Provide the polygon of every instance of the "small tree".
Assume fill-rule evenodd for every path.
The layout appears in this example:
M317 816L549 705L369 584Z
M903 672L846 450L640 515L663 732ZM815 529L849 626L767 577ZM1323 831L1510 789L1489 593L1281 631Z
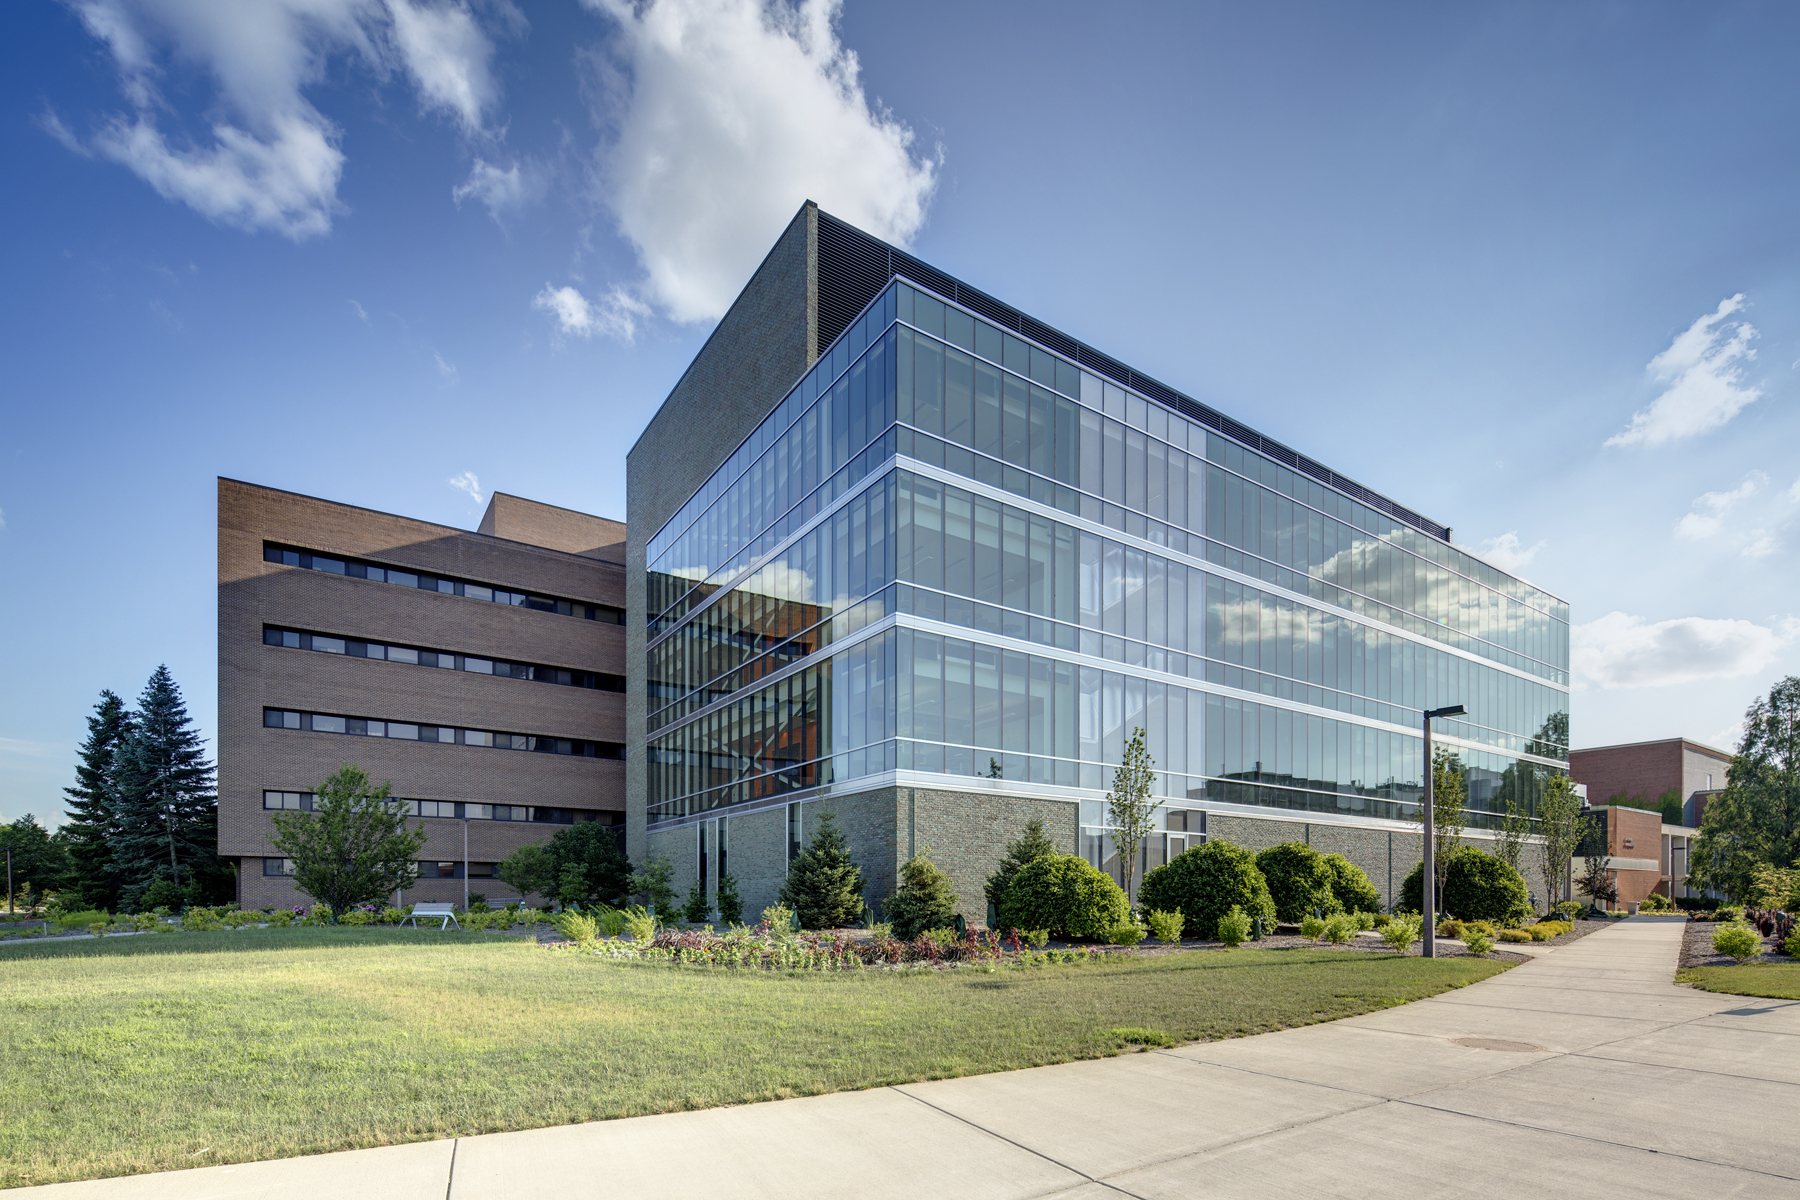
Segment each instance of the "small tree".
M719 880L715 899L720 921L728 926L741 924L743 919L742 901L733 874L725 873Z
M712 910L703 885L697 878L691 887L682 911L683 920L690 924L701 924L706 922Z
M1603 834L1597 834L1592 839L1584 859L1579 884L1582 890L1587 893L1597 907L1608 907L1614 902L1617 894L1609 864L1608 848Z
M1046 833L1042 819L1033 817L1029 820L1021 837L1009 844L997 868L988 878L985 885L986 899L997 913L1004 901L1007 888L1020 868L1034 859L1058 853L1058 849Z
M929 850L923 849L901 867L901 884L887 907L887 915L893 926L895 936L908 941L927 930L951 925L956 915L956 896L949 878L929 857Z
M1465 776L1460 757L1447 747L1434 747L1433 764L1433 789L1434 851L1436 912L1442 912L1442 893L1450 853L1459 847L1467 822L1467 793ZM1412 819L1422 825L1424 820L1423 804Z
M633 873L629 878L629 886L633 895L637 896L645 906L659 916L665 917L673 913L675 906L675 893L672 885L673 867L668 855L655 855L648 859L642 871Z
M103 690L88 721L88 735L79 748L75 787L65 788L64 820L57 834L68 850L71 866L68 890L77 893L85 906L110 910L117 905L118 885L110 843L115 820L115 760L132 733L133 721L121 698L109 690Z
M1581 837L1581 812L1579 799L1569 775L1558 773L1549 776L1545 781L1538 804L1538 835L1543 857L1540 868L1545 885L1545 911L1554 911L1561 896L1570 864Z
M633 886L631 864L619 846L616 827L593 822L582 822L561 830L545 844L522 847L497 866L497 876L524 894L538 894L546 899L621 907L628 903Z
M275 813L273 847L293 862L293 878L298 889L339 914L359 904L378 902L397 890L410 886L417 878L416 856L428 838L422 822L409 832L406 811L390 798L391 784L373 787L365 770L347 762L315 788L313 811Z
M1515 871L1519 869L1520 860L1531 831L1530 817L1510 793L1506 799L1504 812L1498 829L1493 854Z
M793 861L780 894L781 901L794 910L803 928L816 930L838 928L855 924L860 918L863 906L863 878L859 867L851 857L848 845L831 812L825 811L808 845Z
M1133 900L1138 851L1152 831L1156 804L1152 794L1155 779L1154 764L1145 747L1146 730L1141 726L1136 728L1125 748L1121 763L1115 773L1114 784L1107 798L1108 819L1112 827L1111 837L1119 854L1125 878L1128 902Z

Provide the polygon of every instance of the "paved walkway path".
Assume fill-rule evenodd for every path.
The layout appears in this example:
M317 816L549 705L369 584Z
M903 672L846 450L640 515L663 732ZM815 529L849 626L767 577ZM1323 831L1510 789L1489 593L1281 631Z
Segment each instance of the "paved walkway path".
M1698 993L1672 984L1684 923L1674 920L1633 919L1556 949L1496 978L1411 1005L1301 1029L1110 1059L796 1100L22 1190L15 1195L104 1200L283 1200L322 1196L402 1200L492 1200L527 1197L783 1197L1060 1198L1234 1196L1539 1196L1591 1192L1632 1197L1800 1197L1800 1003Z

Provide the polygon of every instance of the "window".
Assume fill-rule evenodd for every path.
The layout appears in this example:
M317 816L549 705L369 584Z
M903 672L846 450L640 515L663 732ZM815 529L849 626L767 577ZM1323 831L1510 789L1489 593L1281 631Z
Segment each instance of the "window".
M272 563L433 592L622 625L625 619L624 610L615 607L504 590L489 585L396 569L366 561L330 558L295 548L289 548L265 543L264 561Z
M509 749L566 756L620 760L625 758L624 744L481 730L473 730L323 714L264 709L264 727L274 729L286 729L445 744L460 744L468 747Z
M411 816L453 818L457 816L455 802L447 801L415 800L409 802Z
M797 803L792 803L787 806L787 862L791 865L801 852L800 838L801 834L801 806Z
M467 866L467 873L469 878L490 879L495 877L497 864L491 862L483 863L469 862Z
M293 866L290 859L282 858L265 858L261 861L263 866L262 873L265 877L284 877L293 875Z
M264 627L263 636L264 645L303 649L352 657L454 670L622 693L626 685L623 676L445 653L416 647L391 645L275 627Z
M268 810L311 811L313 806L313 797L312 793L277 791L263 791L263 809Z
M459 864L455 862L448 862L440 861L433 864L423 864L428 868L435 867L435 878L459 878ZM432 875L432 870L422 871L422 875Z

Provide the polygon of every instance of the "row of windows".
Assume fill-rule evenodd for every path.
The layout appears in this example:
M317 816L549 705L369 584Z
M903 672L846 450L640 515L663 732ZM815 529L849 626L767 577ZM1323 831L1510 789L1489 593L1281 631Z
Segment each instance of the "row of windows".
M595 811L532 805L510 805L485 803L397 799L395 803L406 807L408 816L560 824L565 825L597 820L603 815ZM314 793L264 790L262 806L266 810L313 811Z
M302 549L265 544L264 561L351 577L392 584L427 591L617 624L624 624L624 611L618 608L501 589L491 585L430 574L407 571L367 561L318 555Z
M465 878L463 861L454 861L419 860L418 867L420 879L456 879ZM292 860L284 858L263 858L262 863L262 874L266 877L291 877L294 873ZM497 862L468 862L466 877L470 879L496 879Z
M273 627L264 627L264 644L370 659L424 666L615 692L625 692L625 678L613 674L586 672L495 659L445 653L417 647L390 645Z
M264 728L312 731L413 741L613 759L624 759L623 744L367 719L328 714L272 709L264 709Z
M895 576L951 595L913 594L898 609L1088 654L1174 673L1211 677L1204 663L1179 661L1183 653L1412 711L1458 699L1470 707L1469 728L1449 731L1518 750L1568 705L1567 693L1313 607L1278 593L1249 587L912 473L896 471L650 649L650 693L661 706L650 721L653 730L830 644L825 619ZM888 561L887 515L893 513L893 561ZM1410 722L1412 715L1381 711L1380 718Z
M1413 803L1418 789L1420 748L1418 736L1061 661L902 627L870 639L717 708L651 742L648 758L652 818L667 819L897 768L965 775L989 774L991 757L1007 779L1098 789L1121 757L1128 731L1142 726L1160 774L1159 796L1191 795L1208 778ZM1508 755L1465 749L1471 770L1470 805L1481 810L1507 779L1514 797L1535 804L1535 780L1553 769L1522 764Z
M1436 540L1091 375L1079 380L1083 409L945 345L900 329L895 345L896 393L891 406L883 395L878 406L905 421L1017 468L1039 472L1046 501L1075 512L1074 497L1053 481L1084 486L1101 514L1122 504L1198 532L1206 499L1198 485L1201 455L1249 481L1255 492L1309 509L1303 514L1270 503L1245 510L1244 495L1215 497L1212 534L1300 570L1345 577L1339 582L1420 613L1437 623L1554 661L1556 636L1539 619L1547 612L1566 620L1566 605ZM800 448L787 455L779 438L770 449L761 504L716 506L681 542L685 549L665 560L658 541L652 571L671 575L671 594L716 574L716 565L806 490ZM1334 540L1357 551L1348 555L1329 544ZM652 598L652 613L660 611L663 596ZM733 474L729 464L715 479Z

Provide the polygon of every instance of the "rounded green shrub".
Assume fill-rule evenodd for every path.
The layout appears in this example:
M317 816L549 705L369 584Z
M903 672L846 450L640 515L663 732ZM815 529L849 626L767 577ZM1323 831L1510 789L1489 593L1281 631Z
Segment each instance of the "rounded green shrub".
M1234 905L1227 914L1219 918L1217 928L1218 939L1228 948L1234 948L1249 938L1252 932L1252 921L1243 911L1241 907Z
M1211 940L1219 936L1219 920L1237 905L1250 922L1260 915L1268 925L1273 923L1277 912L1266 881L1251 852L1226 840L1210 840L1147 872L1139 889L1139 903L1146 908L1181 912L1184 918L1184 931L1190 936Z
M1352 913L1377 911L1382 907L1380 894L1364 870L1341 855L1333 853L1322 856L1333 875L1332 892L1342 911Z
M1531 918L1529 891L1523 878L1502 860L1475 847L1461 846L1448 854L1443 899L1443 911L1463 920L1486 920L1504 924L1516 924ZM1402 907L1418 911L1423 909L1423 865L1421 861L1407 877L1402 887Z
M1759 954L1762 946L1762 939L1759 933L1747 925L1736 923L1722 925L1715 932L1712 939L1714 951L1733 958L1741 963Z
M1296 922L1320 910L1329 915L1342 910L1334 892L1335 874L1323 855L1304 842L1287 842L1262 850L1256 857L1256 864L1265 878L1280 921L1287 923Z
M931 860L928 850L922 850L901 867L900 887L888 903L886 914L893 926L895 936L903 940L912 940L927 930L952 925L956 915L956 895L949 877ZM1041 922L1027 926L1022 927L1040 927Z
M1069 937L1106 939L1116 927L1130 922L1130 906L1123 890L1110 877L1075 855L1053 854L1036 858L1020 867L1007 889L1006 898L999 915L1002 928L1045 929ZM1159 903L1151 907L1170 907Z

